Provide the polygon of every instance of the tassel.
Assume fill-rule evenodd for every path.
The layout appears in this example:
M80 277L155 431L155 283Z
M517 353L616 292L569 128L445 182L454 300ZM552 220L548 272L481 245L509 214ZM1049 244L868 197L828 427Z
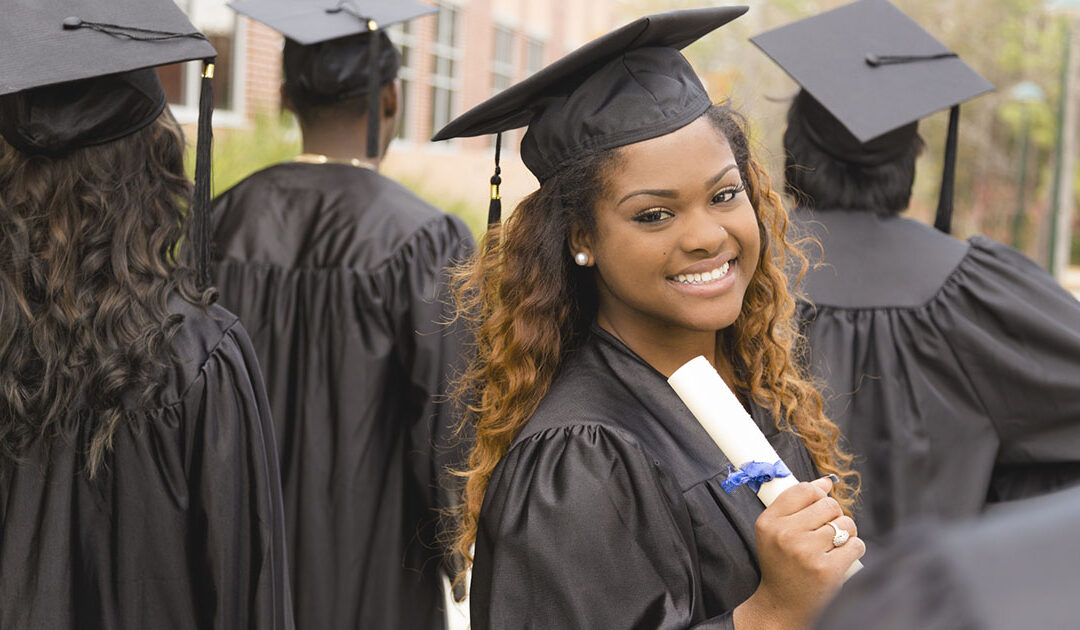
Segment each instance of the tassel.
M380 127L381 117L380 113L381 89L380 63L380 39L378 35L378 24L373 20L368 20L367 25L369 36L369 49L368 86L367 141L366 154L368 158L378 158L380 147Z
M960 106L956 105L951 108L949 120L941 187L939 194L939 202L934 225L936 229L948 234L950 233L954 198L955 171L957 155L959 112Z
M196 282L201 290L210 286L211 248L210 212L211 190L211 163L213 96L212 81L214 73L214 64L211 60L205 62L201 80L196 152L195 180L190 233L195 257Z
M500 159L501 147L501 131L496 135L495 156L495 168L494 173L490 180L491 188L491 192L488 217L488 228L493 227L501 222L501 197L500 193L501 177Z

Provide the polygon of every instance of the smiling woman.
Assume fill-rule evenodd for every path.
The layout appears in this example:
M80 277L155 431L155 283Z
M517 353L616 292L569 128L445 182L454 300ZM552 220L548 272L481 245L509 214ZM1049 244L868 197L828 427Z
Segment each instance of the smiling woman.
M460 272L459 313L474 323L479 348L460 393L473 403L468 420L476 434L458 533L459 551L465 554L475 542L471 607L473 628L579 628L800 627L807 624L864 548L844 510L854 494L847 458L836 449L836 428L822 415L821 399L794 366L793 302L782 269L795 251L786 238L787 218L765 175L750 154L741 119L728 105L713 105L678 49L740 14L742 9L716 8L649 16L602 37L462 116L436 136L473 135L528 124L521 157L542 182L540 188L521 203L504 225L493 225L479 254ZM723 489L728 463L664 379L698 354L709 358L741 398L753 418L798 478L836 475L792 488L765 510L749 488Z

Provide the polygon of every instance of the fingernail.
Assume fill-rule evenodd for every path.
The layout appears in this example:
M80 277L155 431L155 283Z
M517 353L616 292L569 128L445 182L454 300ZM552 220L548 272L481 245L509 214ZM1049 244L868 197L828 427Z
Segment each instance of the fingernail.
M825 476L830 479L834 485L839 483L840 479L839 476L833 473L830 473Z

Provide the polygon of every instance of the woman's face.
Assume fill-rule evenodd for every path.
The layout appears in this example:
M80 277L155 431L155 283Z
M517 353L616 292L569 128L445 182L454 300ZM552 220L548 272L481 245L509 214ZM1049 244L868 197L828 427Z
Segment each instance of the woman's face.
M670 134L622 147L607 180L607 189L595 207L596 229L590 235L576 229L571 241L575 253L585 251L596 268L600 319L622 334L677 333L681 331L713 332L731 325L740 313L744 295L758 263L761 246L757 219L727 139L704 117Z

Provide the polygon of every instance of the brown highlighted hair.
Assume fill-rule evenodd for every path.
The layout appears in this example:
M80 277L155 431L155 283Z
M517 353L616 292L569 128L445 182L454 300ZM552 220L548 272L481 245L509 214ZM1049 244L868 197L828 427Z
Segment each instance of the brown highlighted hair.
M184 138L176 119L166 110L154 123L132 135L101 145L78 149L60 158L24 155L0 139L0 465L19 461L33 442L39 441L46 453L55 440L76 427L90 439L84 455L87 471L92 477L104 463L117 427L156 401L164 382L170 340L182 320L168 311L166 301L174 291L193 304L209 305L214 295L196 289L194 274L177 253L190 209L191 187L183 169Z
M458 316L470 321L476 338L476 352L457 393L470 403L465 421L476 438L465 472L464 500L459 515L454 551L471 560L470 549L475 540L480 509L492 472L548 390L564 359L584 338L597 311L594 283L586 271L572 264L567 243L572 225L595 228L594 203L604 193L605 175L619 160L618 149L586 157L560 170L523 201L504 223L489 230L484 243L467 265L457 269ZM857 491L857 474L848 470L851 458L836 447L840 431L824 416L822 398L803 373L795 354L801 341L794 318L795 304L784 270L793 259L802 275L808 263L788 237L788 217L764 170L752 159L742 118L727 105L714 105L704 114L716 130L728 140L758 219L763 252L744 298L741 313L733 325L718 332L719 346L737 368L736 390L772 411L780 428L798 433L820 471L841 476L833 495L848 509Z

